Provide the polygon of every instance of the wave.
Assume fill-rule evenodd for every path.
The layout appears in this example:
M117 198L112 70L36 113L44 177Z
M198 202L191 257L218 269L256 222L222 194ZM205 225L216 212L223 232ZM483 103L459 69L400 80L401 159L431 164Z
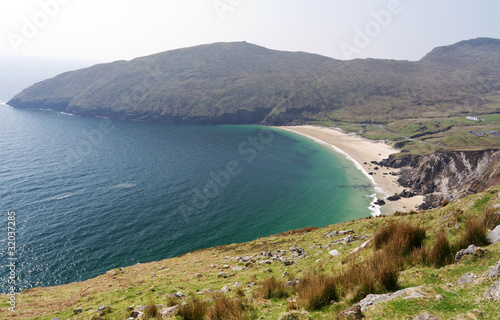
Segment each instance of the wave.
M119 183L121 184L117 184L111 187L112 188L116 188L123 189L135 187L137 185L134 183Z

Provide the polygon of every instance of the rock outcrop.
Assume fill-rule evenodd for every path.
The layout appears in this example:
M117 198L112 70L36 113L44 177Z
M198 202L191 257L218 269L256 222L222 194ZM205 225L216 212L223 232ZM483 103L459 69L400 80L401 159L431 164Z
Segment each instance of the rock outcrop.
M425 156L413 155L397 158L391 156L378 164L395 168L401 168L401 173L398 181L402 186L410 188L419 194L426 195L435 194L434 200L428 201L426 206L419 209L427 209L440 203L441 199L453 200L469 194L482 191L492 186L500 184L500 150L486 150L482 151L439 151Z

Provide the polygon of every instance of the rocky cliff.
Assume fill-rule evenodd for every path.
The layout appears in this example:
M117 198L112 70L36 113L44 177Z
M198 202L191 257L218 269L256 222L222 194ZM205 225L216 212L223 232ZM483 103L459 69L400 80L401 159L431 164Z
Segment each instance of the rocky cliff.
M401 168L401 174L399 179L399 183L404 186L412 189L418 193L425 195L429 195L427 203L421 209L436 206L441 199L453 200L468 194L482 191L490 187L500 183L500 150L486 150L482 151L440 151L424 156L414 155L410 155L400 158L390 157L379 164L390 167Z

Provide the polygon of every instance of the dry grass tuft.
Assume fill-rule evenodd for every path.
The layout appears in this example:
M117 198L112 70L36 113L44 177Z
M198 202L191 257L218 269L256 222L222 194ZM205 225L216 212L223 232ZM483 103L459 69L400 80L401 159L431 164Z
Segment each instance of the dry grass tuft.
M426 236L426 230L418 226L413 226L406 223L398 223L390 222L388 226L377 232L374 237L374 246L376 250L384 249L385 253L391 257L407 256L416 248L420 248Z
M298 298L302 306L307 310L318 310L334 301L338 299L335 281L334 277L330 276L327 276L322 272L314 274L307 272L303 274L303 275L297 288Z
M484 208L483 224L485 225L486 229L492 230L498 225L500 225L500 213L492 206L488 206Z
M194 297L190 302L184 305L181 305L177 312L177 316L184 320L204 320L206 313L207 315L208 308L207 304L201 301Z
M146 319L150 319L161 318L159 311L156 306L155 303L151 302L146 306L146 307L144 310L144 318Z
M434 267L439 268L449 264L454 261L454 257L452 248L449 243L442 229L438 234L432 246L428 252L427 257L427 262Z
M482 246L487 245L487 240L486 238L487 234L487 230L483 218L485 217L477 217L475 218L469 218L466 222L466 228L464 233L461 237L456 244L455 249L457 251L461 249L466 248L471 244L478 246Z
M337 282L341 289L342 294L349 297L353 302L357 302L369 294L385 293L389 290L397 288L397 283L401 264L401 257L389 257L382 251L377 251L369 259L362 263L352 261L348 264L347 268L336 277Z
M285 298L289 297L291 293L289 288L285 287L285 283L283 280L279 280L272 276L272 277L265 279L262 284L258 289L257 293L257 297L265 299L278 299Z
M207 314L206 318L209 320L239 320L244 319L244 306L242 302L238 299L230 299L220 293L215 295L214 300L214 305L209 308Z

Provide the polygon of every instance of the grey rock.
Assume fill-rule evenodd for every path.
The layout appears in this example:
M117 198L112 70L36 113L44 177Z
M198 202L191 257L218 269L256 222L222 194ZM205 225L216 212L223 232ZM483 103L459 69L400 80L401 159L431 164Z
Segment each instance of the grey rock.
M440 320L440 319L428 313L424 313L422 314L417 316L412 319L414 320Z
M52 318L49 320L62 320L59 318Z
M487 236L487 241L491 244L495 243L499 241L500 241L500 225L497 225Z
M284 266L289 266L293 264L293 261L285 260L284 262L283 260Z
M488 276L488 278L498 277L500 274L500 259L490 270Z
M419 292L414 292L412 293L411 293L402 299L406 300L409 299L414 299L423 298L426 296Z
M329 254L335 257L341 255L341 254L338 250L334 249L334 250L329 251Z
M220 290L221 293L226 293L230 291L231 289L231 288L227 286L223 286Z
M99 312L103 311L109 307L106 305L102 305L100 306L99 306L98 310Z
M73 310L74 315L75 314L78 314L83 312L83 309L81 308L77 308Z
M333 231L328 233L324 236L327 238L335 236L338 236L339 234L339 232L337 231Z
M245 269L245 267L241 266L233 266L232 269L234 271L241 271Z
M179 299L181 299L185 298L185 295L180 291L177 292L173 294L173 295Z
M369 294L362 300L357 304L361 307L362 312L366 311L369 307L378 303L383 302L389 301L398 297L406 295L409 295L420 289L422 287L413 287L401 290L400 290L393 293L381 294Z
M348 234L353 233L355 232L351 229L349 230L345 230L339 231L339 235L342 236Z
M175 305L175 306L164 308L161 310L160 311L161 316L164 318L172 316L176 313L179 307L179 305Z
M219 278L227 278L227 274L224 272L220 272L218 275Z
M458 263L463 256L468 255L476 255L476 246L473 244L471 244L468 248L458 251L455 256L455 263Z
M460 279L456 282L459 284L471 284L475 283L478 276L472 273L467 273L463 275L462 275Z
M346 244L352 242L353 242L353 237L350 235L348 236L343 239L343 243Z
M484 296L487 299L491 299L496 301L500 301L500 280L497 280L486 292Z

